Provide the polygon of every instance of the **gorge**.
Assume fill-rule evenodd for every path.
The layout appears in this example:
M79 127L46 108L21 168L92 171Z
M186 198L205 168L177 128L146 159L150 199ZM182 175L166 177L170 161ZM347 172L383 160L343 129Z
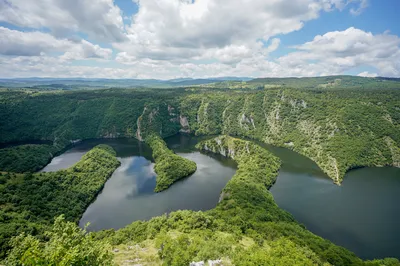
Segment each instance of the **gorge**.
M160 240L163 246L171 245L167 254L151 256L152 263L174 261L183 247L181 241L193 242L193 250L188 250L186 259L224 258L237 264L252 257L264 261L268 259L286 261L289 257L276 257L266 250L278 251L281 247L299 256L296 261L318 264L329 263L335 265L362 264L380 265L384 261L362 261L350 252L314 235L297 222L303 223L307 229L353 251L363 259L399 257L396 225L383 222L397 220L392 216L400 212L389 202L398 201L398 168L392 168L399 165L399 96L397 90L389 90L384 94L369 90L299 90L278 88L265 90L183 89L150 91L142 90L111 90L29 94L25 91L3 91L0 106L3 116L0 125L2 143L33 140L51 141L52 144L25 144L0 149L0 163L2 171L27 172L43 168L53 156L53 162L42 171L54 171L72 166L85 153L98 144L106 144L113 147L122 165L94 194L100 193L87 210L65 218L76 222L83 216L80 225L93 221L92 234L99 243L104 241L125 250L132 243L139 243L147 249L156 248ZM144 140L155 133L165 138L168 148L180 156L197 162L197 170L194 174L177 182L167 189L157 194L153 192L156 185L152 164L152 151L146 144L125 138ZM238 163L238 171L231 160L200 153L194 150L196 143L208 143L219 134L230 135L226 141L232 143L249 157L237 157L237 150L224 150L223 155L228 155ZM21 178L27 174L9 175L0 189L19 187ZM226 246L239 245L242 251L233 256L232 249L220 249ZM3 240L14 220L1 228ZM204 163L211 164L212 172L205 172L200 166ZM127 183L117 181L118 176L135 178ZM43 228L29 229L32 234L38 235L49 226ZM16 204L12 198L2 198L3 204ZM215 253L204 249L201 243L213 246ZM141 212L134 205L135 201L147 211ZM40 179L44 173L33 174L33 180ZM109 208L108 215L100 216L103 208ZM1 210L5 216L14 207ZM148 207L145 200L161 208ZM396 260L386 259L385 263L396 264ZM368 196L375 193L376 197L367 202ZM56 177L63 171L47 174ZM81 143L71 144L76 139L83 139ZM174 135L180 131L191 135ZM114 192L126 187L125 193ZM358 225L369 219L371 224ZM136 185L136 192L128 191ZM27 158L36 158L27 164ZM195 210L171 212L180 209ZM64 163L70 155L72 161ZM207 184L213 184L211 192ZM117 260L123 254L115 254ZM352 182L354 174L358 181ZM204 180L201 187L197 181ZM213 149L219 154L222 149ZM213 240L218 246L210 245Z

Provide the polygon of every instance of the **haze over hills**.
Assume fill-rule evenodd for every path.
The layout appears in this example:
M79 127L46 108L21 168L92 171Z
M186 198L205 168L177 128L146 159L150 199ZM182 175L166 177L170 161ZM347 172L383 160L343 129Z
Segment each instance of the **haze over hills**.
M199 79L189 78L180 78L167 80L151 79L116 79L94 78L39 78L34 77L30 78L22 78L0 79L0 86L3 87L15 88L28 87L39 87L44 86L48 88L73 89L83 87L103 88L116 87L121 87L125 88L130 87L153 87L155 88L172 87L188 86L206 84L215 83L223 81L248 81L252 78L244 77L227 77Z
M62 89L66 90L77 89L123 88L168 88L194 86L205 86L209 85L219 87L225 87L240 86L244 88L276 87L309 88L344 87L383 87L400 88L400 78L370 77L365 77L342 75L338 76L305 77L301 78L296 77L278 78L260 78L238 77L201 78L179 78L167 80L151 79L115 79L93 78L22 78L0 79L0 87L9 88L57 89Z

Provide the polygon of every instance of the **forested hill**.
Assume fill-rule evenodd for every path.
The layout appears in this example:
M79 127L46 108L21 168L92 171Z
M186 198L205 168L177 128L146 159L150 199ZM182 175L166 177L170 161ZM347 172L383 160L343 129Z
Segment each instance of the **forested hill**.
M377 90L386 89L400 89L400 78L388 78L380 77L372 78L353 76L339 75L341 76L306 77L302 78L262 78L254 79L246 83L250 85L257 85L262 87L265 86L267 87L276 86L307 89L314 89L318 88L323 89L329 88L348 89L379 89Z
M400 166L400 90L394 89L313 89L301 89L279 88L259 90L195 89L153 90L111 90L64 92L41 92L29 90L13 91L5 90L0 92L0 143L33 140L51 140L55 149L50 146L43 153L42 166L47 163L49 154L54 154L72 142L80 139L99 138L135 137L142 140L152 131L166 137L181 131L202 135L226 134L247 137L280 146L288 147L314 160L336 183L340 183L347 169L364 166L382 166L389 165ZM18 161L18 156L14 156L13 168L23 172L34 169L35 163L27 164ZM0 151L0 161L9 158L8 154L15 154L15 148Z
M74 78L65 79L49 78L27 78L5 79L0 79L0 88L28 88L40 90L86 90L116 88L161 88L165 89L172 88L178 88L187 86L198 87L221 88L245 88L249 89L279 87L285 87L309 89L324 88L353 88L384 89L382 88L400 89L400 78L389 78L379 77L373 78L369 77L347 76L342 75L340 76L306 77L302 78L262 78L234 77L202 78L204 79L182 78L168 80L146 79L96 79Z

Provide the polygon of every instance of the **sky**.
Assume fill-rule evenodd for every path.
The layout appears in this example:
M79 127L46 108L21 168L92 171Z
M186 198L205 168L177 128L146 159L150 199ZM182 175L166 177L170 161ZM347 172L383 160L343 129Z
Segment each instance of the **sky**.
M400 77L400 0L67 0L0 0L0 78L40 77L65 78L81 77L90 78L172 79L177 78L207 78L232 76L245 77L301 77L346 74L350 75Z

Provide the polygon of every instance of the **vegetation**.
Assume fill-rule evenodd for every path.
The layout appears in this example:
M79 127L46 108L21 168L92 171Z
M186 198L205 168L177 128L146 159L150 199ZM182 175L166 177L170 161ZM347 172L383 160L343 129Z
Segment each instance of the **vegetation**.
M360 89L400 89L400 79L392 78L386 78L380 77L374 78L351 76L346 76L342 75L340 76L309 77L299 78L260 78L252 80L247 83L250 85L256 85L259 87L266 88L274 86L295 88L300 89L327 89L331 88Z
M0 149L0 169L9 173L0 172L0 257L4 258L10 252L6 263L10 265L54 265L111 264L110 250L115 250L113 261L118 264L137 263L144 265L187 265L192 261L221 259L225 265L400 265L397 259L362 261L351 252L313 234L295 221L291 215L277 206L268 190L274 183L280 164L280 160L251 142L242 140L237 137L250 138L292 149L314 160L339 185L348 169L364 166L400 166L400 95L397 80L339 76L307 79L232 81L172 90L138 90L111 89L83 91L0 90L0 144L33 140L50 140L54 145L24 145ZM112 149L102 144L86 154L81 161L69 169L51 173L11 173L34 171L41 168L52 156L76 139L134 137L147 142L152 148L158 174L156 192L165 189L178 179L191 174L197 169L194 163L178 156L167 148L162 138L179 132L179 130L199 135L228 135L236 137L221 136L198 144L199 149L229 156L238 163L238 169L221 194L220 201L215 209L205 212L181 211L154 218L147 222L138 221L119 230L108 230L87 234L77 228L76 222L119 164Z
M275 145L290 148L312 159L332 178L334 182L340 184L346 171L352 168L364 166L372 166L399 165L398 149L400 141L400 128L399 105L400 91L390 90L384 92L366 91L357 90L353 91L342 90L312 91L285 89L271 89L263 91L231 93L226 98L226 93L215 92L189 95L181 101L181 114L187 118L191 131L197 134L224 134L247 137Z
M151 135L146 138L146 141L153 151L153 157L156 163L154 169L157 174L155 192L161 192L169 187L178 180L188 176L195 172L197 167L195 162L189 160L181 157L175 154L168 148L166 144L159 136L155 135Z
M221 136L198 144L198 148L232 157L238 164L238 169L236 173L224 189L219 203L215 209L205 212L179 211L166 215L154 218L147 222L137 221L117 231L107 230L95 233L94 238L108 242L119 250L115 255L115 261L121 264L131 261L146 265L188 265L193 261L222 260L224 265L398 265L399 261L395 259L388 259L384 261L364 262L349 251L317 236L308 231L294 220L292 216L278 207L268 189L274 182L281 162L267 151L251 142L225 136Z
M278 207L268 189L274 182L281 162L266 150L250 142L222 135L213 139L204 141L198 144L198 148L211 152L216 152L232 158L238 163L238 170L224 189L219 203L215 209L206 212L180 211L154 218L147 222L137 221L117 231L113 229L87 234L77 228L75 224L63 222L63 218L57 218L51 233L47 233L48 240L44 242L36 237L20 235L12 240L13 247L6 262L10 265L37 265L39 261L44 264L79 265L112 265L111 260L113 254L113 263L121 264L138 263L142 265L188 265L193 261L221 260L224 265L384 265L400 265L398 259L389 259L369 261L362 261L351 252L313 234L295 221L291 215Z
M44 232L52 222L54 217L64 214L67 221L77 222L89 204L93 201L97 194L103 187L104 184L118 166L120 162L116 159L114 150L110 147L105 145L99 145L84 155L80 161L69 169L57 171L59 172L18 174L8 173L1 176L0 195L0 248L1 252L0 256L4 257L9 245L10 238L24 232L29 234L38 235L44 237Z
M108 244L98 241L94 241L89 234L77 227L75 223L65 221L64 216L60 216L55 219L54 224L51 229L44 234L49 240L44 242L39 239L31 235L27 235L22 234L12 239L11 244L13 248L6 260L7 265L70 265L113 265L113 257Z
M282 87L258 90L234 89L212 89L201 87L188 89L162 90L133 90L115 89L95 91L63 92L44 92L17 90L0 92L0 111L3 115L0 119L0 143L5 143L28 140L48 140L61 149L76 139L99 138L135 137L143 141L151 133L156 133L163 137L175 134L180 130L201 135L212 135L225 134L251 138L275 145L290 148L314 160L332 179L335 183L340 184L347 170L364 166L373 166L400 165L400 106L399 101L400 91L395 89L383 89L379 91L370 87L378 81L384 84L397 81L381 79L371 79L351 77L325 77L315 79L321 83L334 78L342 80L340 84L354 84L348 88L312 86L306 89L293 89ZM10 164L4 162L4 157L0 157L0 167ZM361 88L352 88L358 84L364 84ZM37 163L37 169L42 164Z
M0 169L10 172L35 172L39 170L49 163L49 162L53 156L57 151L56 147L49 145L31 144L29 145L21 145L13 147L8 148L0 149Z

